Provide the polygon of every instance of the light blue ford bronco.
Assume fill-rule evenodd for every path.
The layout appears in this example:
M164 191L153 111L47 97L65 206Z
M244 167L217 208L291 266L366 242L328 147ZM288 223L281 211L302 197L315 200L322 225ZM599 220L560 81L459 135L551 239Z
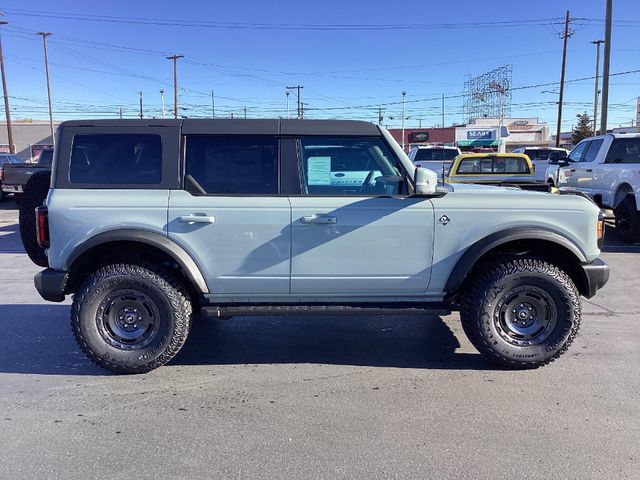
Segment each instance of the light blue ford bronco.
M538 193L509 188L464 185L438 185L436 172L415 167L386 130L370 123L353 121L185 119L181 120L122 120L68 121L58 128L52 175L43 188L35 219L39 252L29 248L30 256L47 268L35 276L35 286L44 299L59 302L72 293L71 326L81 349L96 363L118 373L144 373L168 362L185 343L194 314L212 316L304 314L446 314L459 309L463 328L474 346L490 360L511 368L534 368L551 362L566 350L580 328L581 296L589 298L608 281L609 267L598 257L603 238L603 221L598 206L581 196Z

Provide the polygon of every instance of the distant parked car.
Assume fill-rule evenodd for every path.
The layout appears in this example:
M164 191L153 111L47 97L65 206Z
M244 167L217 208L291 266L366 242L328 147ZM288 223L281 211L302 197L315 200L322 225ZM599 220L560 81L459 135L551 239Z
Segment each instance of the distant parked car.
M4 166L8 164L22 164L25 162L14 154L0 154L0 201L5 200L6 193L2 190L2 186L4 179Z
M35 172L42 171L51 171L51 167L53 158L53 149L46 149L41 152L37 164L21 162L18 164L12 164L3 169L3 176L1 188L2 192L7 193L13 193L17 203L20 201L23 192L23 188L29 179Z
M541 181L547 181L547 168L552 161L555 162L556 167L558 161L566 158L568 154L567 149L552 147L522 147L514 150L512 153L519 153L527 155L533 164L536 180Z
M439 146L425 145L423 146L415 146L410 150L409 155L410 160L416 165L421 167L430 169L438 174L439 179L443 179L443 171L445 176L448 174L451 161L462 153L458 147L446 146Z
M472 154L461 154L453 161L448 178L448 183L469 183L502 186L517 186L524 189L535 190L548 190L548 186L544 183L536 180L530 159L524 154L476 153Z

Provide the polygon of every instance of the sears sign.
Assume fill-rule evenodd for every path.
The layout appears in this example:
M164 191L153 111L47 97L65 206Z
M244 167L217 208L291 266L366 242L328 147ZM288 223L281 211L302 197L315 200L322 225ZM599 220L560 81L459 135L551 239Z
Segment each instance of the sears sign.
M467 139L470 140L489 140L493 138L493 131L491 130L469 130L465 133L467 133Z

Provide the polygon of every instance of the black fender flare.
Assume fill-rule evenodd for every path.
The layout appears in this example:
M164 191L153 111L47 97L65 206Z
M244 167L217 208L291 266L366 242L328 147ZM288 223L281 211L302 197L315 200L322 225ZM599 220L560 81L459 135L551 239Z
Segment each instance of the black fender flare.
M522 240L542 240L558 244L563 247L572 252L581 263L588 262L585 253L571 240L565 236L552 230L536 227L513 227L493 233L471 245L459 259L449 276L444 289L446 293L450 294L458 290L469 272L480 258L486 253L499 246L513 241Z
M93 248L104 244L123 241L129 241L148 245L159 249L171 257L181 268L198 293L205 294L209 293L209 290L201 270L191 256L178 244L164 235L146 230L140 229L118 229L100 233L88 239L74 249L68 258L66 264L67 269L70 269L76 260L84 253Z

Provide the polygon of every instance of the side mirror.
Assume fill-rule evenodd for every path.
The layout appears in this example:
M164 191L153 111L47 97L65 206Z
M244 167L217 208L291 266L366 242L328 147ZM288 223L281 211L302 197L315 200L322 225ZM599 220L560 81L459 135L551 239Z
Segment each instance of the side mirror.
M438 175L434 171L421 167L417 167L414 173L415 195L432 195L436 193L438 182Z
M567 158L562 158L557 161L557 165L561 167L563 167L567 166L572 162Z

